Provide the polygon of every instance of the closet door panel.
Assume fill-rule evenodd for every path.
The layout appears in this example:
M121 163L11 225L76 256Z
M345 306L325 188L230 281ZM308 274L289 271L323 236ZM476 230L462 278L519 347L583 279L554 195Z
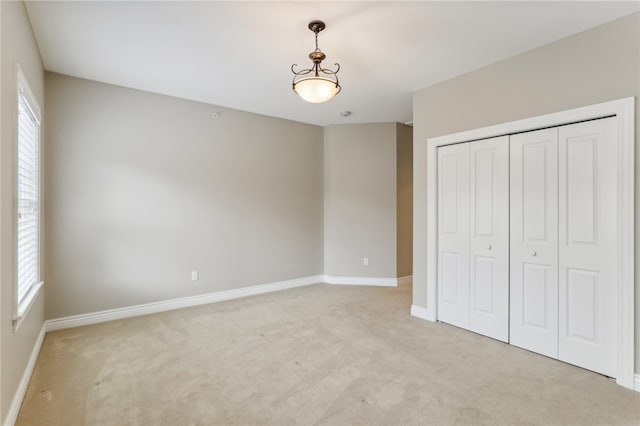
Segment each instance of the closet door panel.
M514 345L552 357L558 357L558 190L558 128L553 128L519 134L510 136L510 322L510 343Z
M470 175L470 308L469 330L503 341L508 341L509 285L508 269L509 265L508 209L509 149L508 136L469 143Z
M468 329L469 321L469 144L460 144L438 148L438 271L437 275L438 293L438 320Z
M559 185L559 304L559 359L615 378L617 331L616 317L617 295L617 173L618 142L615 117L559 127L559 162L560 166Z

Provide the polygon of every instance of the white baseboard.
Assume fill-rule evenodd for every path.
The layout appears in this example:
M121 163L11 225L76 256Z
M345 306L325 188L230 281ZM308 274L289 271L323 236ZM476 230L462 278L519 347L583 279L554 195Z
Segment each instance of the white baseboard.
M32 375L46 334L46 322L41 328L38 336L33 348L24 372L8 411L5 421L5 426L13 426L16 421L22 404Z
M411 305L411 309L410 314L415 317L434 322L436 320L435 319L430 311L422 307L414 305Z
M339 277L323 275L316 275L307 277L237 289L175 299L96 312L48 320L45 323L47 331L52 331L116 320L206 304L287 289L315 284L323 282L336 285L358 285L381 286L397 287L399 279L393 278L345 277ZM411 277L401 277L405 280Z
M636 373L634 376L634 390L640 392L640 374Z
M398 284L398 280L395 278L388 278L354 277L345 277L324 275L324 282L328 284L337 285L355 285L378 286L396 287Z
M126 318L195 306L244 297L315 284L322 283L324 275L312 276L248 287L193 296L146 304L66 317L46 321L46 331L51 331L99 323Z
M412 275L408 275L406 276L405 276L397 278L398 287L399 286L409 285L412 284Z

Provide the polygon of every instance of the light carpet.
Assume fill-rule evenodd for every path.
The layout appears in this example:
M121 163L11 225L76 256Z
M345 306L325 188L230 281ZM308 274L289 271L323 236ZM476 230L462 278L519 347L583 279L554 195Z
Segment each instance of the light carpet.
M180 310L48 333L16 425L320 425L477 425L481 424L554 425L640 425L640 393L626 389L600 375L444 324L427 322L410 316L411 286L395 288L317 285Z

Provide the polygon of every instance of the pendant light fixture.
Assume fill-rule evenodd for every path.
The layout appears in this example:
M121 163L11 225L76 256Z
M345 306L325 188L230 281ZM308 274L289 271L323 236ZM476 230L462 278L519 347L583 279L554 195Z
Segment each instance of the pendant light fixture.
M290 67L294 75L293 82L293 91L297 93L301 98L308 102L315 103L322 103L331 99L340 92L341 88L339 84L337 74L340 68L340 64L334 63L337 67L335 71L321 67L321 63L327 56L318 48L318 33L325 29L325 23L321 21L316 20L309 23L308 27L315 35L315 50L308 54L314 65L310 68L301 70L297 72L293 69L298 65L294 64Z

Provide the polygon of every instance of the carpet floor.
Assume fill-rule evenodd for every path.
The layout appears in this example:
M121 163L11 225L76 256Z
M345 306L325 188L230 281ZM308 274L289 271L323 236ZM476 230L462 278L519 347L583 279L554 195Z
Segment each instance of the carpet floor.
M395 288L317 285L146 316L48 333L17 421L17 425L313 425L465 425L494 424L529 425L640 425L640 393L625 389L606 377L441 323L432 323L409 316L411 286Z

